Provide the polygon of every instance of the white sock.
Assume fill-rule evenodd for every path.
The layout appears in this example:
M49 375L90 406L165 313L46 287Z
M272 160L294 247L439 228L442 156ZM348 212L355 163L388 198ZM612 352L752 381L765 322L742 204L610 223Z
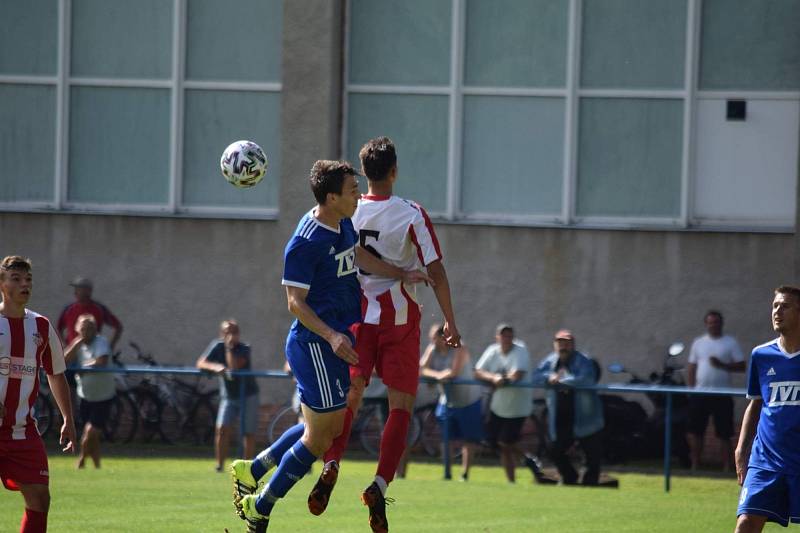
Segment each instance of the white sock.
M375 481L381 491L382 495L385 497L386 492L388 488L388 483L380 476L375 476L374 482Z

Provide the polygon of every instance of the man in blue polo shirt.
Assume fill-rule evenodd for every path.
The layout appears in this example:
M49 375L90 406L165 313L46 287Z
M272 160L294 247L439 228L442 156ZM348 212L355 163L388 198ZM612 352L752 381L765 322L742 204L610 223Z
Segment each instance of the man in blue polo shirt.
M737 477L742 487L737 514L736 533L761 532L767 520L786 526L791 522L800 523L800 445L797 440L800 433L800 339L800 287L782 286L776 289L772 307L772 324L779 337L754 349L750 361L747 396L750 402L744 413L739 440L735 453Z

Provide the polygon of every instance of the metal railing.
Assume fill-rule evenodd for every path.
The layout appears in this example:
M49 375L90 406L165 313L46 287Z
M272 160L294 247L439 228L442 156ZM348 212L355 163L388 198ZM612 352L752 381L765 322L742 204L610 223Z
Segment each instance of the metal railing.
M599 393L632 393L661 394L665 395L664 440L664 485L666 493L670 491L671 483L671 473L673 402L673 395L718 396L746 396L745 389L728 387L695 389L684 386L668 386L649 384L631 384L614 383L605 385L569 386L573 390L593 390ZM91 368L69 367L73 370L84 372L136 374L197 375L214 377L214 374L191 367L147 366L131 365L123 368L117 367ZM293 376L283 371L243 371L226 371L226 375L232 377L245 377L289 379ZM445 479L451 479L449 423L442 424L443 464ZM485 385L484 381L472 380L454 379L444 383L445 396L452 385ZM506 386L513 387L539 389L551 389L551 385L540 385L527 382L517 382ZM246 406L245 399L245 387L239 387L240 419L244 419ZM244 424L240 424L240 455L244 431ZM419 382L436 383L433 379L421 377Z

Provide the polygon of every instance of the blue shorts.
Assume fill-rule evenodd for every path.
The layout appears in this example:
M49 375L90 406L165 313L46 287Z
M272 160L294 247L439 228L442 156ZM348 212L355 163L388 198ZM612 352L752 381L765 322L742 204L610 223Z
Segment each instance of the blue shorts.
M294 335L290 334L287 338L285 351L287 360L296 380L301 402L316 412L327 412L342 409L347 405L347 395L350 385L350 376L349 365L335 354L328 343L322 340L308 342L297 339Z
M259 398L258 394L253 394L245 397L244 402L244 417L243 421L240 420L241 414L241 406L238 398L234 399L222 397L219 405L216 422L216 427L230 426L237 422L243 422L243 432L246 434L255 434L257 430L258 417L259 411Z
M436 411L436 417L440 424L444 425L446 412L449 418L449 439L460 440L472 443L478 443L482 441L484 437L481 407L481 399L465 407L447 407L441 403L437 404Z
M744 514L766 516L768 521L777 522L786 528L790 522L800 523L800 475L787 475L753 467L749 467L741 490L737 516Z

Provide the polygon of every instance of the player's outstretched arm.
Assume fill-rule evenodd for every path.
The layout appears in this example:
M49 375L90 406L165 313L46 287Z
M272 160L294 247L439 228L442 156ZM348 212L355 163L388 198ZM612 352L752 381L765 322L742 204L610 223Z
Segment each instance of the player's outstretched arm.
M55 399L64 421L61 429L59 443L64 445L63 451L75 453L76 431L74 423L69 386L63 373L62 374L48 375L47 377L50 388Z
M358 356L347 336L332 329L316 314L306 302L308 290L303 288L287 285L286 288L288 309L306 328L315 333L327 341L336 355L352 366L358 362Z
M735 452L735 466L739 485L743 484L744 479L746 472L753 440L755 436L757 426L763 404L762 399L758 398L750 401L744 413L740 433L739 440Z
M364 271L383 277L391 279L401 279L405 284L422 283L427 283L433 285L433 281L428 274L419 270L413 270L407 271L386 262L377 257L372 253L360 246L356 246L356 265Z
M427 265L428 274L433 281L433 290L436 298L444 317L444 323L443 328L447 344L454 347L459 347L461 344L461 337L456 325L454 313L451 298L451 293L445 268L441 260L437 260Z

